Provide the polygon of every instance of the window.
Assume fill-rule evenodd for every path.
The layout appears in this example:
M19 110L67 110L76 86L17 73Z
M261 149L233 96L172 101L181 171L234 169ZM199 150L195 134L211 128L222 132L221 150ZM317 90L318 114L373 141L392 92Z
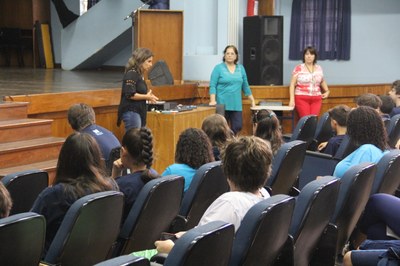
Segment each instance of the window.
M350 33L351 11L351 0L293 0L292 5L292 10L290 38L289 60L302 60L302 54L305 47L312 46L316 48L318 52L318 60L350 60L350 43L351 37Z

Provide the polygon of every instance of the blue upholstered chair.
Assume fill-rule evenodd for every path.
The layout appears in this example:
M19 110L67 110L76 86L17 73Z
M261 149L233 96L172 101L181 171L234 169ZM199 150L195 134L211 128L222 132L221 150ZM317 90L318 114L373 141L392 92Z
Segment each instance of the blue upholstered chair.
M295 203L295 198L285 195L275 195L254 205L246 214L242 221L240 226L236 234L233 245L232 253L229 266L253 265L273 265L273 263L280 253L288 238L289 227Z
M272 172L267 182L266 186L268 190L270 190L272 195L283 194L289 194L291 191L301 171L303 164L303 162L306 152L307 143L303 141L299 140L295 140L282 145L274 157L272 164Z
M400 114L391 117L391 119L388 131L389 146L393 148L395 147L395 145L400 138Z
M316 151L318 147L319 144L323 142L327 142L333 135L333 131L331 125L331 120L329 114L329 112L325 112L325 113L321 115L317 123L315 134L314 133L314 138L310 144L308 148L308 150Z
M51 264L64 265L91 265L105 260L117 238L121 223L124 200L122 192L114 191L108 191L104 192L100 192L85 196L74 202L67 212L46 254L44 262Z
M181 237L175 241L175 244L168 256L155 256L151 265L159 265L160 263L165 266L184 266L188 265L192 266L217 265L228 265L229 260L232 249L234 234L234 225L219 221L214 221L204 225L193 228L188 231Z
M14 265L18 266L33 265L39 265L44 247L46 224L44 217L35 213L27 212L10 216L6 218L0 219L0 241L1 245L0 252L0 265Z
M142 250L150 249L154 249L154 242L159 239L162 232L167 232L173 220L178 214L182 199L184 184L184 177L175 175L168 175L150 181L143 187L138 196L121 228L115 249L113 253L113 257L119 256Z
M300 118L292 134L285 134L283 137L285 142L288 142L296 140L301 140L307 142L307 146L311 143L314 138L315 132L316 132L317 122L317 116L315 115L310 115Z
M185 192L180 209L179 214L172 224L170 232L175 232L188 230L196 226L204 213L214 200L218 198L222 194L229 191L229 186L225 176L222 170L220 161L208 163L200 167L196 172L187 191Z
M338 197L333 215L330 221L330 227L323 236L320 242L317 254L315 256L314 261L317 263L314 265L334 265L336 260L341 257L342 251L345 245L349 239L365 207L369 197L376 172L376 165L372 163L362 163L352 167L346 171L342 178L340 179L341 183Z
M5 186L8 190L13 201L13 206L10 212L10 216L11 215L24 212L28 212L32 207L34 202L41 191L45 189L48 185L48 174L46 171L38 170L28 170L24 171L17 172L4 176L1 180Z
M377 164L377 169L372 188L371 195L377 193L384 193L394 195L396 191L400 184L400 150L392 150L385 154L380 160Z

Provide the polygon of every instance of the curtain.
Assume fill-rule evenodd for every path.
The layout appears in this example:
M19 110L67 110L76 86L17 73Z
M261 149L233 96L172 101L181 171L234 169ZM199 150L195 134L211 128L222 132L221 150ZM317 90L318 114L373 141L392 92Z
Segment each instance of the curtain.
M318 60L350 60L351 20L351 0L293 0L292 5L292 10L290 34L289 60L302 60L302 54L305 47L310 46L315 47L318 52Z

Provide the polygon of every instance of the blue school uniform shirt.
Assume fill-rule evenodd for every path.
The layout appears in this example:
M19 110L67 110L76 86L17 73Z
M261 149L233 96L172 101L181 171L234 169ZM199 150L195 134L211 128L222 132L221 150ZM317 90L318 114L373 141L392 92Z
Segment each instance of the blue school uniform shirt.
M365 162L377 163L387 151L383 151L371 144L364 144L350 154L337 164L334 171L333 176L341 178L348 169L353 166Z
M210 85L209 94L216 94L216 103L225 105L225 110L232 111L242 111L242 90L246 96L252 95L248 82L246 73L244 67L240 64L236 64L236 67L234 73L230 72L225 63L220 63L214 67L211 76L210 81Z
M189 187L195 173L196 173L196 169L194 169L191 167L185 164L180 164L176 163L167 167L163 173L162 172L162 176L171 175L171 174L183 176L184 178L184 191L186 191Z

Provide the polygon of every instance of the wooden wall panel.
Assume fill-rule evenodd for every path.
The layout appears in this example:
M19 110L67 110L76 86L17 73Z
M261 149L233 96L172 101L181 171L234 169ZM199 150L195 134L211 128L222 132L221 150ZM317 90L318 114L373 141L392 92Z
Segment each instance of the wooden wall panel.
M74 103L84 102L94 107L98 124L109 129L114 132L119 139L121 139L124 131L123 124L120 128L116 126L117 114L117 109L120 97L120 88L110 89L91 91L61 93L30 95L10 96L4 97L4 101L28 102L28 116L32 118L39 118L54 119L52 130L53 136L66 137L71 131L66 119L66 112L70 106ZM390 84L363 84L358 85L330 85L331 94L329 98L323 101L321 113L325 112L331 108L339 104L346 104L351 107L355 106L354 101L355 97L364 93L385 94L390 90ZM206 104L209 102L207 85L198 86L193 84L178 86L162 86L152 87L153 91L163 100L168 101L176 101L183 104ZM253 95L257 103L261 100L267 100L280 101L286 106L289 101L289 91L288 86L251 86ZM246 135L252 134L252 130L250 104L247 97L243 97L243 129L241 134ZM283 124L283 129L286 133L292 130L290 121L285 120Z
M164 60L167 64L175 81L179 83L183 78L183 11L159 10L139 10L136 14L135 19L134 42L134 47L146 47L152 50L154 54L154 62L160 60Z

